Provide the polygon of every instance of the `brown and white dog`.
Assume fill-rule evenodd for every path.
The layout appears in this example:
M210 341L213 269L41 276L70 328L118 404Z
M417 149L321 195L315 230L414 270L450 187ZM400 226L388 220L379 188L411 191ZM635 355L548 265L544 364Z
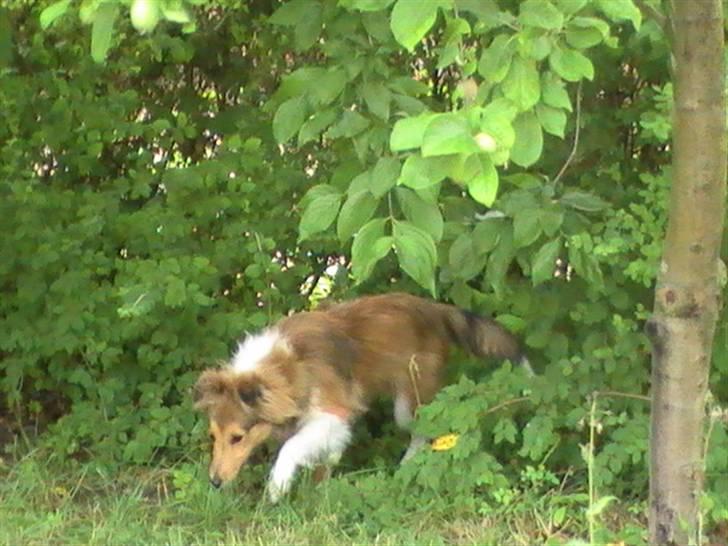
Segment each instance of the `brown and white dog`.
M270 476L267 493L274 502L288 491L298 468L337 460L350 441L352 422L366 410L368 401L380 394L394 398L394 419L401 428L408 428L418 403L429 403L442 385L443 370L451 343L458 344L477 356L495 356L528 365L514 336L497 323L451 306L404 294L389 294L364 297L315 311L298 313L283 319L275 325L242 340L227 367L204 370L195 387L195 406L208 414L213 448L209 474L211 483L217 487L232 480L255 448L272 435L285 438ZM426 440L413 436L405 457L412 455Z

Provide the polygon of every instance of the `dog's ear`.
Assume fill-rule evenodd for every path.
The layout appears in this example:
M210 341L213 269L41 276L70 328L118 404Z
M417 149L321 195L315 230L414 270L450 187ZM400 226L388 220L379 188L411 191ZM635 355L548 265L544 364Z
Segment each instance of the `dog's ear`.
M212 400L221 396L230 388L229 376L220 369L208 369L203 372L196 383L193 389L193 394L194 408L204 410L211 404Z
M257 378L246 374L238 378L236 382L235 389L240 399L243 403L251 408L257 406L263 394L263 385Z
M238 391L239 396L242 402L243 402L247 405L252 407L256 405L262 395L262 390L260 385L247 385Z

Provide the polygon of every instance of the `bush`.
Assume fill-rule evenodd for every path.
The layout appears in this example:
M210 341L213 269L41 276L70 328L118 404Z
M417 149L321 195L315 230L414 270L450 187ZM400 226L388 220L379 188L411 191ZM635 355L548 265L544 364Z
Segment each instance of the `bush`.
M197 9L197 30L187 34L171 23L160 23L152 34L139 36L120 18L104 65L90 59L87 33L69 11L41 33L39 6L17 3L3 13L12 32L0 75L1 229L0 253L2 393L13 412L62 413L45 437L52 449L67 454L89 453L104 464L148 462L161 455L176 457L197 445L201 428L186 399L198 370L226 357L235 339L323 296L321 277L337 297L398 289L434 293L465 308L492 315L522 336L538 376L528 380L508 366L492 371L458 357L452 369L456 381L422 412L416 426L426 435L459 434L452 451L425 454L392 475L368 476L351 489L344 478L333 485L362 512L378 511L383 522L406 490L434 507L474 501L482 511L504 503L523 478L549 481L567 471L625 500L642 498L646 481L648 344L640 328L651 307L670 180L668 46L660 28L625 0L616 11L610 2L460 2L462 9L435 8L427 37L407 25L406 2L390 12L386 2L262 2L213 3ZM726 431L718 418L710 444L708 504L716 518L725 518L726 501L719 492L725 470ZM726 403L727 333L724 320L716 338L714 392L717 403ZM497 147L487 139L449 139L453 127L467 136L472 124L487 128ZM428 136L414 120L444 112ZM379 439L374 442L391 462L398 447ZM360 464L377 456L374 447L350 459ZM332 279L326 270L343 263Z

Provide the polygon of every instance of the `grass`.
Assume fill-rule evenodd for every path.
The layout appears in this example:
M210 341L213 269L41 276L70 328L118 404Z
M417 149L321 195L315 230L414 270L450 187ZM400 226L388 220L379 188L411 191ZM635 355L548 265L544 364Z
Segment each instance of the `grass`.
M234 487L218 491L209 487L205 478L204 461L188 461L164 468L129 467L119 472L106 472L89 465L65 461L36 449L11 462L0 462L0 544L17 545L75 544L94 545L108 544L229 545L374 545L389 546L405 544L549 545L586 544L579 538L588 536L584 509L567 499L586 496L586 491L566 491L563 484L544 493L543 489L517 492L496 511L484 512L476 503L433 510L429 507L394 513L390 524L383 526L372 525L364 518L358 520L342 509L339 486L345 483L359 487L359 481L376 479L366 470L342 475L319 486L313 486L305 475L291 499L273 507L262 500L261 487L265 466L249 469ZM615 522L616 527L640 525L633 516L625 515ZM386 488L386 477L374 485Z

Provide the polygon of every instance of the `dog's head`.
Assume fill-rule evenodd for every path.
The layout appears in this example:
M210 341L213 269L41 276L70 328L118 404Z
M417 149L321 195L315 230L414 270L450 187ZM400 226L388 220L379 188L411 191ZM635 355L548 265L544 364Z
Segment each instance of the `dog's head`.
M218 487L234 479L255 448L267 440L276 427L282 424L296 412L295 404L274 378L267 378L254 372L238 373L231 369L221 368L204 370L194 388L195 407L207 414L209 421L209 431L212 443L212 457L209 469L210 484Z

